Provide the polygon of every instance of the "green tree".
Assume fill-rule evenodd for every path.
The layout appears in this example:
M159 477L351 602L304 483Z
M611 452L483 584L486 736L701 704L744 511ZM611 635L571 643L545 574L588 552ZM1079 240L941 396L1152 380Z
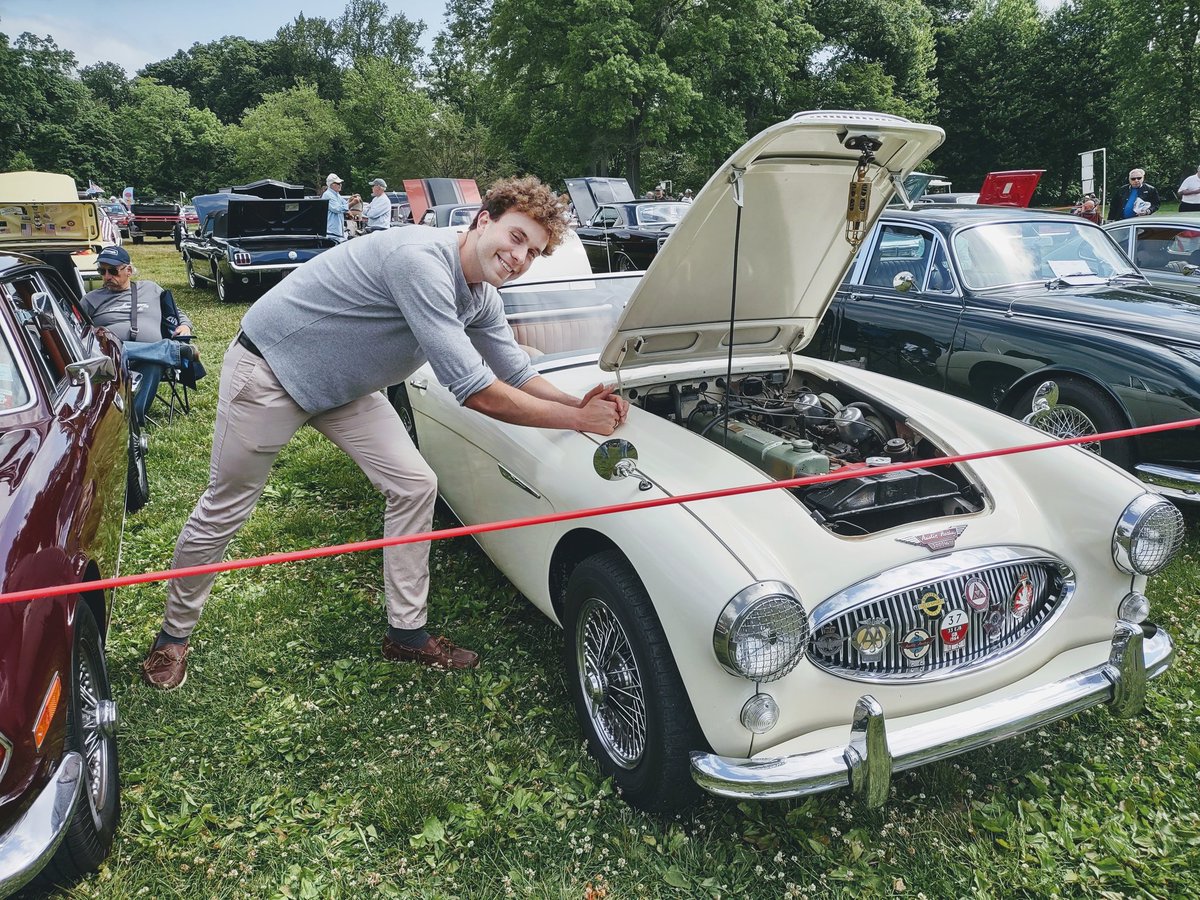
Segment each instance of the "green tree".
M352 163L349 171L353 186L362 187L371 177L382 176L391 183L413 173L399 164L412 150L426 141L436 108L425 93L416 86L414 75L381 58L364 58L345 75L343 98L337 109L345 127Z
M88 89L95 100L103 103L111 109L118 110L132 102L133 95L131 82L122 66L113 62L100 62L81 69L80 80Z
M298 86L265 96L260 104L247 113L240 124L231 128L229 138L234 154L236 178L246 181L267 177L313 185L323 184L324 173L348 162L349 133L334 104L320 97L315 86L302 82Z
M425 28L424 23L411 21L403 14L389 15L387 5L379 0L349 0L342 14L333 23L338 48L346 68L359 60L368 59L384 60L401 70L415 71L422 52L418 42Z
M1129 0L1113 4L1112 38L1108 50L1122 65L1115 101L1118 126L1114 159L1121 174L1136 165L1147 169L1147 180L1168 191L1175 188L1183 175L1191 174L1200 156L1200 98L1197 93L1200 70L1200 3L1195 0ZM1119 175L1115 180L1118 185L1125 181Z
M172 57L143 67L138 74L188 92L191 105L211 111L225 124L238 121L246 109L257 104L265 91L269 90L274 73L271 69L273 60L272 49L268 44L234 36L228 36L205 44L196 43L187 51L177 51Z

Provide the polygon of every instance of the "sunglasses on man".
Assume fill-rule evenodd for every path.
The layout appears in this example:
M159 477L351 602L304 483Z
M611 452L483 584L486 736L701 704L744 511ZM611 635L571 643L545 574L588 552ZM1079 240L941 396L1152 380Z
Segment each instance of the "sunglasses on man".
M123 267L124 266L113 266L101 265L97 267L101 275L118 275Z

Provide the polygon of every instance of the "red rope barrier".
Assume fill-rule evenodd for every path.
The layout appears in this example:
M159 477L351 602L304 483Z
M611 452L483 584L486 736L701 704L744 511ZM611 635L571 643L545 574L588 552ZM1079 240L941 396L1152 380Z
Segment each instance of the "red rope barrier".
M426 541L442 540L490 532L614 514L631 511L849 479L863 475L863 468L847 468L825 474L651 499L440 530L221 562L217 563L0 594L0 604L12 603L77 593L276 564L301 561ZM872 474L949 465L1059 447L1199 426L1200 418L1062 439L945 457L904 462L870 468Z

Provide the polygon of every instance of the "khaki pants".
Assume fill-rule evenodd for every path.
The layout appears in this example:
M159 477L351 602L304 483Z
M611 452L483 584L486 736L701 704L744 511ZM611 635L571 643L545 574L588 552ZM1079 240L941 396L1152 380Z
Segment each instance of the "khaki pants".
M267 362L234 341L226 353L222 368L208 484L178 538L173 562L174 568L220 562L231 539L249 518L263 490L277 454L303 424L313 426L352 458L386 499L384 536L396 536L430 530L436 496L436 476L415 448L399 418L384 396L378 392L313 416L298 406L279 383ZM421 543L384 548L384 582L388 621L393 626L411 629L425 625L427 613L429 543ZM175 637L188 637L195 628L216 576L206 575L169 581L164 630Z

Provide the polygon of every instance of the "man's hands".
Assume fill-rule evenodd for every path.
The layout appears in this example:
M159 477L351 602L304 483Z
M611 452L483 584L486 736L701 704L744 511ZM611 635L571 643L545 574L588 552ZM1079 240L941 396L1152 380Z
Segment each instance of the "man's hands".
M629 407L628 401L614 392L611 387L599 383L579 401L579 409L584 413L578 430L603 435L609 435L626 420Z

